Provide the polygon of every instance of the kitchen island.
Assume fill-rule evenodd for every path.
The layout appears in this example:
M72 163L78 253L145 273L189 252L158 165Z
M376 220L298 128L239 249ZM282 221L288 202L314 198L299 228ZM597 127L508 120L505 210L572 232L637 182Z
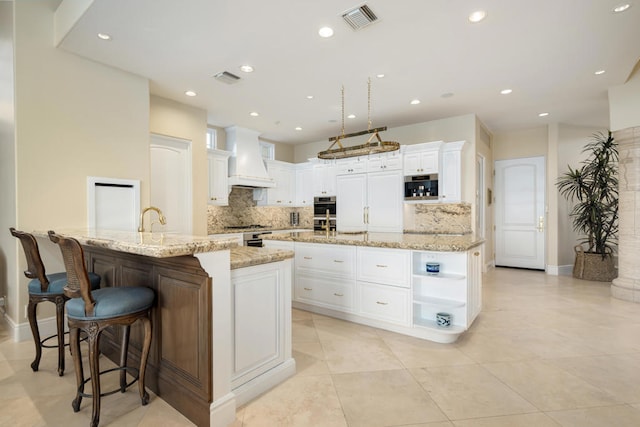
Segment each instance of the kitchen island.
M266 246L295 251L293 307L302 309L441 343L452 343L470 327L481 309L482 268L481 251L483 240L472 234L377 233L357 233L291 232L264 236ZM432 266L428 271L427 264Z
M157 296L151 313L153 332L145 382L151 390L199 426L227 426L235 420L236 407L295 373L295 363L291 356L291 251L238 247L235 240L171 234L76 229L55 231L65 236L76 238L83 246L88 271L101 275L101 286L144 286L152 288ZM121 330L106 330L101 337L101 351L113 361L117 361ZM143 333L135 323L131 329L129 364L138 364ZM46 238L46 232L35 232L39 237Z

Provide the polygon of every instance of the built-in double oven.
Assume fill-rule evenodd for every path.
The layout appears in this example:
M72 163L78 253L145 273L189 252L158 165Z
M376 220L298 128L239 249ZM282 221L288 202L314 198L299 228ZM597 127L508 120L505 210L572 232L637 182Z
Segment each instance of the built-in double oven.
M314 197L314 231L324 231L328 227L330 231L336 230L336 196L331 196L327 197Z

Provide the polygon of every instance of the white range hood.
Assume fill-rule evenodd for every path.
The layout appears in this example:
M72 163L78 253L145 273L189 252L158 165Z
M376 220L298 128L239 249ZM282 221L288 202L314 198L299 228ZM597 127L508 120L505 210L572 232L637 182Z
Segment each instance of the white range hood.
M259 132L252 130L236 126L230 126L225 129L227 138L226 143L227 151L232 152L229 162L229 185L252 188L268 188L275 187L275 182L269 176L262 158L259 140Z

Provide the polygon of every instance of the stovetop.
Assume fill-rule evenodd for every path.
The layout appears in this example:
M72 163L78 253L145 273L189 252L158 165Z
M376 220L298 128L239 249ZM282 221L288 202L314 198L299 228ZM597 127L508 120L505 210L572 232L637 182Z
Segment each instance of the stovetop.
M224 228L229 229L264 229L269 228L271 227L263 225L255 224L251 224L249 225L225 226L227 227Z

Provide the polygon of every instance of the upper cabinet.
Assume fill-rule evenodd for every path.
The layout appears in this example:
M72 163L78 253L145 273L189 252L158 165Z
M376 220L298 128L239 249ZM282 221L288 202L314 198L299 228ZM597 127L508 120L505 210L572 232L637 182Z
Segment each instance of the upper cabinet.
M403 167L402 155L400 151L393 151L393 152L370 155L367 162L367 172L378 172L390 170L401 170Z
M309 162L295 164L295 205L303 207L308 206L313 206L314 198L314 174L313 165Z
M465 141L445 143L442 149L442 164L440 178L440 201L446 203L458 203L462 201L462 184L463 180L462 171L462 159L463 149L465 145Z
M313 196L316 197L336 196L336 166L335 161L328 161L320 160L320 163L314 164L313 167Z
M443 144L441 141L427 143L410 145L404 146L404 175L409 176L438 173L439 171L439 164L440 150Z
M228 181L228 160L232 153L223 150L209 149L208 154L209 193L209 198L208 203L214 205L227 206L229 202L228 198L229 194Z
M254 191L254 199L256 199L258 205L263 206L267 205L272 206L294 206L295 196L295 166L290 163L272 160L265 161L269 176L275 181L276 186L272 188L258 190Z

